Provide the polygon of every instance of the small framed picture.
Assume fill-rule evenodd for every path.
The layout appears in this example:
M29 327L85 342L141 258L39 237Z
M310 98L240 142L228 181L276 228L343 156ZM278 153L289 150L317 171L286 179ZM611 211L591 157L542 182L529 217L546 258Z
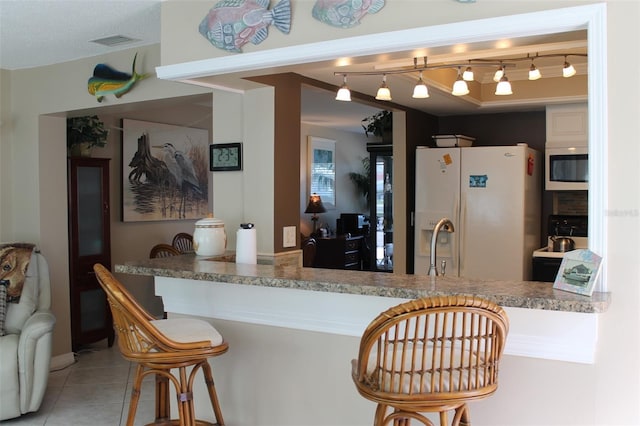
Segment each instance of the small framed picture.
M210 171L233 171L242 170L242 143L227 143L223 144L214 144L210 145Z
M553 288L588 296L592 296L595 282L598 277L601 267L602 258L589 250L582 249L567 252L564 256L554 283Z

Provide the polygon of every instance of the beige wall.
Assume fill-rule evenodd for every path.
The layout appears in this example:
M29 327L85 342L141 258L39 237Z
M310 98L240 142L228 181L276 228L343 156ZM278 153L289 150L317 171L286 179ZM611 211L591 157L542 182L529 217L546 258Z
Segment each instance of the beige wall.
M10 72L6 70L0 69L0 194L9 194L11 189L10 180L11 175L9 166L10 160L10 155L9 132L11 116L10 101ZM8 229L9 221L7 204L9 200L8 196L4 197L0 195L0 241L6 241L6 237L3 232L3 229Z
M45 67L2 73L3 90L9 74L11 85L1 92L3 105L10 105L10 111L2 110L2 158L1 209L0 236L3 241L14 240L32 241L37 243L49 261L52 286L52 309L57 319L54 335L53 355L64 355L71 351L68 271L65 116L66 111L113 112L111 120L124 115L127 104L208 92L196 87L149 78L137 84L132 91L119 100L109 97L100 104L87 92L86 83L96 63L103 61L118 69L128 69L135 52L125 51L112 55ZM124 261L135 253L135 258L148 256L151 239L145 230L134 237L116 226L114 230L113 262ZM138 70L152 71L159 62L159 45L138 49ZM119 205L119 159L111 163L112 181L112 205ZM113 132L109 147L101 152L109 157L119 150L117 132ZM156 234L158 239L170 234L183 225L172 228L170 224L165 230ZM112 219L117 222L119 218L119 209L112 209ZM142 293L150 293L148 284ZM149 308L159 310L157 303ZM126 240L120 240L126 234Z
M258 45L248 43L242 47L243 52L253 52L282 47L389 31L501 16L590 3L595 1L574 1L570 0L558 1L485 1L481 4L467 5L448 0L388 0L381 13L366 15L361 24L347 30L335 29L311 18L311 12L315 2L310 0L298 1L293 0L292 5L291 30L288 35L283 34L274 27L270 27L268 37ZM215 47L197 31L197 26L213 5L209 2L198 0L169 0L162 3L161 40L163 65L173 64L224 56L233 55ZM185 23L192 23L193 31L185 31Z

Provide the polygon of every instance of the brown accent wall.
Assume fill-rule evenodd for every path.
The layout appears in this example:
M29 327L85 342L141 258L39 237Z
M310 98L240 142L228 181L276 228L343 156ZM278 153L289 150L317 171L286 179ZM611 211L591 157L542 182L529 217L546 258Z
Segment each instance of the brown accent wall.
M544 153L546 133L546 125L545 110L540 111L485 114L440 117L438 133L443 134L461 134L477 138L473 146L513 145L520 142L526 142L532 148Z
M299 237L300 173L301 95L301 78L295 74L276 74L272 75L251 78L251 80L275 87L275 94L274 109L275 113L274 158L274 253L286 252L297 249L300 245ZM283 230L284 226L294 226L298 229L295 247L283 248Z

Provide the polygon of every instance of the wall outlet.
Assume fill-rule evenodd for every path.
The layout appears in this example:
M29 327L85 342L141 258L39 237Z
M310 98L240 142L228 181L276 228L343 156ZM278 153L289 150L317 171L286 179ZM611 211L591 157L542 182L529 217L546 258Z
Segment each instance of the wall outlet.
M296 226L285 226L287 227L283 227L283 247L295 247L296 245Z

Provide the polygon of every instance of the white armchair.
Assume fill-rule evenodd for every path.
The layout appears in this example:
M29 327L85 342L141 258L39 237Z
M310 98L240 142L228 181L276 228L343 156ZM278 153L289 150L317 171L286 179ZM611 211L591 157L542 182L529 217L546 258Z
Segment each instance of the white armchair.
M34 252L31 258L20 302L7 304L4 328L6 334L0 337L0 421L20 416L28 412L37 411L41 404L46 390L49 373L52 347L52 333L56 317L50 312L51 296L48 265L43 255Z

